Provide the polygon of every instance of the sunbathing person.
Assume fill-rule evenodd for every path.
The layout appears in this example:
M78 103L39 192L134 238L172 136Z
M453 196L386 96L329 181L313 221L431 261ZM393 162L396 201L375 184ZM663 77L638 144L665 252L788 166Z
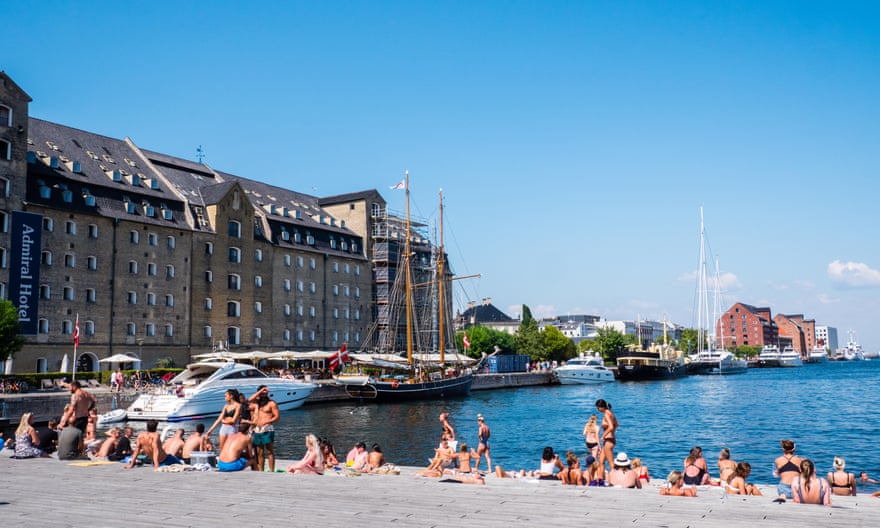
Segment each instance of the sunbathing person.
M630 461L625 452L619 452L614 461L614 469L608 474L607 483L613 486L618 486L626 488L636 488L641 489L641 482L636 471L632 470Z
M458 474L468 474L474 472L471 463L472 461L477 459L478 455L473 449L468 450L468 447L466 443L461 443L459 452L454 455L453 456L458 466Z
M311 475L322 475L324 471L324 464L320 444L317 438L314 434L308 434L305 438L305 443L307 450L305 454L301 460L289 465L286 471L289 473Z
M114 427L106 432L107 438L101 445L98 451L92 459L95 460L110 460L110 455L115 453L121 435L121 431L118 427Z
M369 454L366 450L366 445L363 441L356 443L355 447L350 450L346 457L346 466L347 466L357 471L367 471L369 468Z
M579 458L571 451L566 452L566 458L567 466L557 474L557 478L565 485L574 485L578 486L583 485L583 478L579 463Z
M697 496L697 490L693 485L686 488L682 485L684 484L682 472L677 470L674 470L668 475L666 487L660 489L660 495L695 497Z
M235 433L227 435L218 458L217 470L227 472L240 471L248 467L253 470L257 470L256 460L253 447L250 436L246 433L250 430L250 424L246 423L240 423L238 429Z
M379 444L374 443L371 450L368 455L368 470L373 470L378 468L382 466L386 463L384 455Z
M163 444L163 450L167 453L175 456L179 458L183 458L183 449L185 444L184 435L184 429L179 427L172 436L167 439Z
M193 452L206 451L204 445L206 437L204 434L205 430L205 426L202 422L196 425L196 431L189 436L185 441L182 449L181 456L188 464Z
M142 452L153 463L154 469L173 464L180 464L181 460L174 456L166 453L163 449L157 429L158 421L152 419L147 421L146 426L146 431L139 434L129 464L124 467L130 469L135 466L138 457Z
M761 496L762 494L755 484L748 484L745 479L750 475L751 467L747 461L738 463L735 471L724 484L725 489L729 494L750 495Z
M453 462L455 454L449 446L448 441L444 439L441 442L440 446L435 451L435 455L426 471L432 471L441 472Z

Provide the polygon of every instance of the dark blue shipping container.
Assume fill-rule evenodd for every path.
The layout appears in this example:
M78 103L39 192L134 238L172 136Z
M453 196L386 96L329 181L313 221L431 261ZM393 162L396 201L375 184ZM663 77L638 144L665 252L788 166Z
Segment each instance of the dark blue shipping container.
M524 372L526 371L526 365L530 360L528 355L497 355L489 358L488 365L489 373L501 373Z

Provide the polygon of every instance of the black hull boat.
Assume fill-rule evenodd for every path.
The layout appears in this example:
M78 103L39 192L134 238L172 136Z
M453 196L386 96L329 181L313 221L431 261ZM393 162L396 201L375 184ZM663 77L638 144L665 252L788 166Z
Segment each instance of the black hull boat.
M661 359L660 354L647 352L631 352L625 356L619 357L617 361L618 373L618 379L622 381L643 381L673 379L688 375L688 368L681 359Z
M350 397L363 400L388 401L406 401L463 397L468 396L470 392L473 380L473 374L468 373L459 376L421 382L415 382L411 380L392 380L386 379L367 382L361 385L346 385L346 391Z

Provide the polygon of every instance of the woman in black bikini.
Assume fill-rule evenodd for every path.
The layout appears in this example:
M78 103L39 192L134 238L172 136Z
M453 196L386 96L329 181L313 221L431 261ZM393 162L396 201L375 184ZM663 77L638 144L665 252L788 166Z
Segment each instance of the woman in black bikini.
M780 498L785 498L792 499L792 490L791 486L792 480L800 474L801 470L800 466L803 459L793 454L796 448L795 442L786 439L781 441L781 446L783 450L783 455L775 459L776 474L781 479L776 489Z
M828 480L830 484L833 495L856 496L856 479L854 473L847 473L845 470L846 465L845 461L842 457L836 456L833 460L833 467L835 471L828 473Z
M601 426L604 430L602 437L602 447L599 456L598 461L600 465L601 478L604 478L605 468L605 464L606 460L613 470L614 453L614 449L616 442L616 431L618 427L618 421L611 409L611 404L602 399L598 399L595 405L597 410L603 414L602 419Z
M228 389L225 394L225 399L226 403L220 413L217 419L206 433L206 437L210 437L214 429L220 426L219 437L219 450L222 451L227 438L230 434L235 434L241 415L241 405L238 400L239 394L236 389Z

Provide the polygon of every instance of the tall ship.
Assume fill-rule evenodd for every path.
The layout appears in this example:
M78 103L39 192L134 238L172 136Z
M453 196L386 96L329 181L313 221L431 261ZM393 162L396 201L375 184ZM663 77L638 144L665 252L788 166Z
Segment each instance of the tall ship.
M688 357L687 367L690 374L703 374L722 375L743 373L747 371L747 363L745 359L739 358L729 351L723 348L723 324L719 325L722 331L720 346L716 343L714 330L710 332L709 328L713 321L717 321L717 314L719 310L720 294L718 259L715 260L715 268L713 316L710 320L709 313L709 279L706 259L705 232L702 206L700 212L701 219L700 242L700 262L698 270L697 344L698 348L697 352Z
M374 249L396 256L396 266L386 268L387 292L378 308L378 314L363 343L358 357L360 366L369 368L370 375L339 375L336 382L344 384L349 397L364 400L393 401L446 398L467 396L470 392L474 374L465 356L457 354L451 332L451 304L446 290L452 278L447 265L443 241L443 196L440 192L440 241L435 250L426 251L423 237L414 234L410 211L410 195L408 171L402 184L406 194L406 215L403 224L392 230L400 235L382 247Z

